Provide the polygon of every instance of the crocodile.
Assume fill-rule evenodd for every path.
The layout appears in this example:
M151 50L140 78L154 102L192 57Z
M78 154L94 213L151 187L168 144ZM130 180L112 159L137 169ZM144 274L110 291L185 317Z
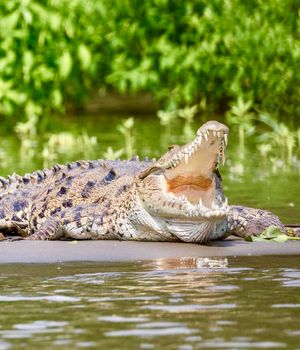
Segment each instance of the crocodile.
M13 235L21 239L38 240L73 239L105 239L155 241L180 241L198 243L204 243L212 240L224 238L231 234L242 237L251 234L258 234L268 226L274 225L285 232L286 228L277 216L268 211L240 206L230 206L222 188L222 179L218 168L225 162L225 151L228 140L228 127L216 121L209 121L200 127L194 140L182 146L174 145L158 160L146 158L140 161L137 156L130 160L104 160L80 161L54 166L50 169L40 170L21 176L14 174L6 178L0 178L0 232L6 237Z

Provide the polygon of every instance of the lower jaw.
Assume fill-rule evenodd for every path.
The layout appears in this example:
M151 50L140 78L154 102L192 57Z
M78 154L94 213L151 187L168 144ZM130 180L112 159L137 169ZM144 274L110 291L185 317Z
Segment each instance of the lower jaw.
M227 220L224 218L219 218L212 221L207 220L203 220L199 222L184 221L176 220L171 220L167 222L168 229L176 236L181 240L186 242L193 243L204 243L213 240L225 237L227 230Z
M192 204L198 204L201 198L201 203L208 208L210 208L212 204L214 196L214 194L211 189L204 189L197 187L199 186L191 185L184 185L175 188L171 190L168 191L172 193L178 198L182 196L183 196Z

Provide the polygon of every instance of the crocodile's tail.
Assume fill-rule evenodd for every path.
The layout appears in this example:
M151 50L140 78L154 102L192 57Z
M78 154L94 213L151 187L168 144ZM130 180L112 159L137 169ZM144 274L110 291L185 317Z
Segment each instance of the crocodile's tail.
M251 235L258 235L271 225L278 227L282 232L287 233L287 229L281 221L278 216L268 211L259 209L252 208L241 206L231 206L228 215L228 226L230 234L244 238Z
M46 179L56 171L62 167L56 165L50 169L48 169L41 171L36 171L32 173L28 173L23 176L14 173L6 178L0 176L0 199L4 197L5 195L10 194L17 190L22 189L29 185L40 183Z
M105 160L94 160L90 161L84 160L70 162L64 165L57 164L52 167L48 169L43 170L39 170L32 173L28 173L23 176L14 173L6 178L0 176L0 200L6 195L14 192L17 190L22 190L29 186L43 183L48 181L48 179L52 179L60 174L68 174L68 176L76 176L77 173L85 169L91 169L101 167L106 167L110 168L116 166L119 162L123 164L130 163L127 169L132 169L136 168L132 166L132 162L136 162L140 166L144 163L153 162L155 159L149 160L147 157L141 162L138 161L138 156L134 156L131 160L127 161L123 161L117 160L113 161Z
M0 176L0 196L2 192L8 190L9 188L13 188L19 187L17 186L23 182L22 179L23 177L15 173L14 173L6 178Z
M98 161L77 161L75 162L68 163L64 165L57 164L52 167L48 169L40 170L35 171L31 173L27 173L22 176L14 173L6 178L0 176L0 200L6 195L10 194L18 190L22 190L29 186L43 183L57 175L63 172L73 175L73 173L88 167L96 167L102 164Z

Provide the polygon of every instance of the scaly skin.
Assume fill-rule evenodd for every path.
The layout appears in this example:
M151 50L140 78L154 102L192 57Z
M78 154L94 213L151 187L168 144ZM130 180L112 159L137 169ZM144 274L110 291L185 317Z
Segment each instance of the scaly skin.
M16 233L27 239L43 240L67 237L75 239L108 239L158 241L180 241L202 243L232 234L243 237L249 234L258 234L272 223L285 232L285 227L275 215L266 211L238 206L228 206L222 188L218 165L223 158L229 129L224 125L214 121L205 124L198 130L196 138L191 142L181 147L173 146L157 161L140 161L136 158L129 161L111 161L103 160L75 162L28 174L22 177L15 174L7 179L0 178L0 232L5 233Z

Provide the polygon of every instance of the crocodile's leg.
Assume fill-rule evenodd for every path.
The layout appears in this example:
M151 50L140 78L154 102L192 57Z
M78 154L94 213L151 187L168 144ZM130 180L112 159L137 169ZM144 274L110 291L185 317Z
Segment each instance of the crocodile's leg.
M104 208L97 204L91 204L87 205L79 205L73 208L70 208L63 211L55 216L50 218L41 225L33 234L26 238L29 240L55 240L63 237L77 239L109 239L116 238L117 236L116 232L109 232L103 225L104 217L109 214Z
M28 223L24 221L2 220L4 219L0 220L0 232L10 232L14 231L15 232L22 237L24 237L28 236Z
M258 235L268 227L272 225L278 227L281 231L285 233L287 232L286 228L277 216L270 212L265 210L258 209L241 206L231 206L228 215L228 226L230 234L240 237L244 238L251 235Z
M59 238L63 236L63 230L60 219L59 217L52 217L42 224L42 225L36 232L29 236L24 239L28 240L54 240Z

